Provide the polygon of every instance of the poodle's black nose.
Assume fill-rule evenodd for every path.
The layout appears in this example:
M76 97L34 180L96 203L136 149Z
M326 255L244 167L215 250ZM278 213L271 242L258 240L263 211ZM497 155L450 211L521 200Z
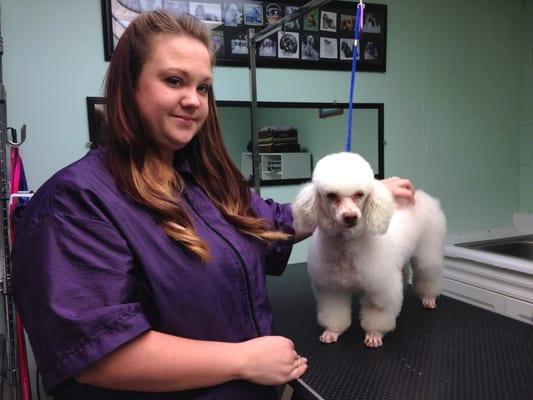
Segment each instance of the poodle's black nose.
M355 226L357 223L358 218L356 214L348 213L343 215L343 221L346 226L351 227Z

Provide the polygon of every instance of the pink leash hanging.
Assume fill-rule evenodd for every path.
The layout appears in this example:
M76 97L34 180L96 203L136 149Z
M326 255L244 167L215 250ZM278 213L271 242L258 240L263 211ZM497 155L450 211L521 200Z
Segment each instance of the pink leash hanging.
M16 339L18 354L18 360L20 372L21 388L21 396L22 400L31 400L31 387L30 382L24 331L23 328L23 324L18 312L16 312ZM18 147L11 147L10 158L11 169L10 182L10 195L15 194L19 192L21 181L21 176L23 176L23 168ZM17 197L13 197L13 201L11 203L9 208L11 237L11 242L13 245L15 238L14 212L18 201Z

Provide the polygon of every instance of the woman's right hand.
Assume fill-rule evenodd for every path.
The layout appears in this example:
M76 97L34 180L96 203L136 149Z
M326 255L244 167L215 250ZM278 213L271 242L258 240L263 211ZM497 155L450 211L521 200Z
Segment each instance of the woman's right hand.
M307 359L298 355L291 340L287 338L279 336L266 336L249 340L239 344L240 350L242 357L242 375L243 379L256 383L264 385L274 385L283 384L298 378L307 370Z

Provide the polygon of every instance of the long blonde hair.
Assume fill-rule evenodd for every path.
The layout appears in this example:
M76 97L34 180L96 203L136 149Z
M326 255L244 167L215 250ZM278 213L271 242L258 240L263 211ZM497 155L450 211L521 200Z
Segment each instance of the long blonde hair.
M210 52L211 64L215 63L214 53L206 26L193 16L187 15L176 16L164 11L152 11L141 15L131 22L122 35L113 54L106 78L106 133L105 140L107 164L121 191L147 209L161 226L169 237L182 244L206 263L210 256L207 244L195 234L194 227L181 202L181 194L184 189L183 181L177 170L169 171L156 154L154 143L143 127L135 100L135 90L140 73L149 53L152 39L157 35L167 33L191 36L200 40ZM214 94L211 88L208 94L209 113L206 121L195 137L179 152L182 157L186 158L197 182L225 218L241 232L261 240L288 240L290 235L275 230L264 220L256 217L251 209L251 194L246 181L233 164L223 143L216 108Z

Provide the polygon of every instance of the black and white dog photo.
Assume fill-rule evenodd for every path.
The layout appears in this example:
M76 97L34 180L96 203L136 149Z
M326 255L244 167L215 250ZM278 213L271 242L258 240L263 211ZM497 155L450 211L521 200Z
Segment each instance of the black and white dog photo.
M259 56L268 57L276 57L277 55L277 44L275 40L270 37L268 37L263 40L260 43L258 48L258 52Z
M302 57L301 55L302 60L311 60L315 61L319 59L319 54L318 47L319 43L318 36L319 35L307 34L302 38Z
M278 38L279 58L299 58L299 33L295 32L278 32Z
M336 32L337 28L337 14L334 12L322 11L321 14L320 29L323 31Z
M247 35L243 33L239 33L234 36L230 38L230 44L231 54L237 55L248 54L248 44Z
M232 2L227 5L224 11L224 24L227 26L238 26L242 24L242 10L240 6L236 3Z
M354 39L350 39L342 38L340 40L340 57L338 57L342 60L351 60L353 59L354 51L355 51L354 44Z
M338 48L337 39L335 38L325 37L321 37L320 40L320 57L322 58L337 59L338 57Z

